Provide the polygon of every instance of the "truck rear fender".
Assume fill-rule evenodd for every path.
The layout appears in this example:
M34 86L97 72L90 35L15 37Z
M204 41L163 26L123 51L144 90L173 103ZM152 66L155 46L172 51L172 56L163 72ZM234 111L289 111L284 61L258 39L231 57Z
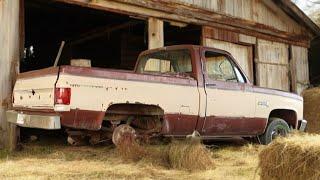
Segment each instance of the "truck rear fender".
M164 117L164 110L160 107L156 105L136 104L130 104L124 103L122 104L116 104L110 105L107 109L105 116L105 120L108 122L119 124L127 123L128 124L133 124L134 126L143 128L148 129L161 128L162 126L163 121Z

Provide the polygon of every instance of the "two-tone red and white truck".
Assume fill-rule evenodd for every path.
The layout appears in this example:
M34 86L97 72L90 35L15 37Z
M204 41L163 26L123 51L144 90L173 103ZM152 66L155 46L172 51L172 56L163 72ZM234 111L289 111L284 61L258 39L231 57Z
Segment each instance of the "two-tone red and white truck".
M137 138L161 136L182 138L193 133L199 134L202 139L208 139L226 137L258 137L261 143L266 144L270 143L276 136L285 135L292 129L304 130L307 121L303 119L303 99L298 95L286 92L254 86L249 80L236 61L228 52L212 48L192 45L179 45L150 50L140 53L134 71L115 70L91 67L60 66L27 72L19 74L13 90L13 108L7 112L8 121L22 127L49 129L59 129L64 128L69 132L71 138L77 134L89 136L93 144L111 138L116 145L124 134L130 134Z

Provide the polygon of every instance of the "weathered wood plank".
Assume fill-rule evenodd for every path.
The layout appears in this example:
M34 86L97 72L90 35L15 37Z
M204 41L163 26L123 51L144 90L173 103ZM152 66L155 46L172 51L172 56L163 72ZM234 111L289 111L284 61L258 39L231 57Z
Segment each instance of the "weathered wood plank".
M239 34L239 42L242 43L250 44L255 45L257 40L257 38L253 36L243 35L245 34Z
M291 52L291 59L290 64L292 84L292 90L298 94L301 94L302 91L308 87L310 83L309 80L309 74L308 55L308 49L301 47L295 46L291 46L290 50Z
M5 112L8 106L10 106L10 101L8 102L11 98L10 96L15 77L18 71L18 66L20 58L21 53L20 52L21 43L19 34L21 34L20 29L21 26L19 22L20 10L19 0L13 1L0 1L0 49L0 103L0 117L1 133L0 144L5 145L8 149L10 144L10 134L8 134L8 130L11 130L6 120Z
M165 46L164 45L164 25L162 20L154 18L149 18L148 21L148 37L149 41L148 44L149 49L157 48Z
M255 63L256 63L256 69L257 73L256 76L257 82L259 86L277 89L288 91L290 91L289 78L289 49L288 45L264 40L258 39L256 47L257 55Z
M211 11L206 9L202 9L191 5L187 5L170 0L157 1L155 0L110 0L98 1L93 3L86 0L56 0L56 1L68 3L109 11L127 14L133 16L146 17L144 18L152 17L177 21L193 24L214 26L214 27L226 29L232 31L265 39L298 45L308 47L310 38L308 34L300 34L282 31L272 27L259 23L253 21L230 16Z
M184 4L194 5L194 6L216 12L226 15L239 18L258 23L264 24L277 29L283 31L294 33L304 33L305 29L289 16L278 6L273 2L269 0L202 0L200 4L198 1L182 0L171 0L174 2L180 2Z
M151 49L162 47L164 46L164 24L162 20L154 18L149 18L148 21L148 48ZM149 71L159 71L161 67L165 67L167 65L162 63L165 63L159 60L155 59L153 60L149 60L149 61L146 65L145 69Z

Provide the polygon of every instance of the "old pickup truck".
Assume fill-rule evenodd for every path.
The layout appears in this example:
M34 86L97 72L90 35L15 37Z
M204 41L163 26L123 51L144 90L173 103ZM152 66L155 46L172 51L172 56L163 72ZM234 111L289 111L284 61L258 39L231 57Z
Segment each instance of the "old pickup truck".
M254 86L243 72L235 59L228 52L212 48L190 45L178 45L150 50L141 53L139 57L134 71L127 71L88 67L62 66L32 71L19 74L14 87L12 99L13 108L6 113L8 121L22 127L49 129L66 129L71 139L78 135L89 137L91 143L97 143L107 139L111 140L117 145L125 135L136 138L157 137L157 136L182 138L195 133L203 139L238 137L257 137L262 144L268 144L277 136L285 135L292 129L304 130L307 122L303 118L303 99L298 95L286 92Z

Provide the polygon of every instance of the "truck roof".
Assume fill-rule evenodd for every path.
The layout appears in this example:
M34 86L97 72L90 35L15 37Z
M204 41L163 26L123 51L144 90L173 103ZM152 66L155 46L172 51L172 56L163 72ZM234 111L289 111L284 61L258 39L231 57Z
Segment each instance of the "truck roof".
M147 50L142 52L140 55L148 54L150 53L159 51L163 50L167 50L184 49L198 49L202 48L214 50L214 51L219 52L223 54L226 54L232 56L229 52L224 50L211 47L199 45L185 44L181 44L183 45L176 45L166 46L158 48Z

